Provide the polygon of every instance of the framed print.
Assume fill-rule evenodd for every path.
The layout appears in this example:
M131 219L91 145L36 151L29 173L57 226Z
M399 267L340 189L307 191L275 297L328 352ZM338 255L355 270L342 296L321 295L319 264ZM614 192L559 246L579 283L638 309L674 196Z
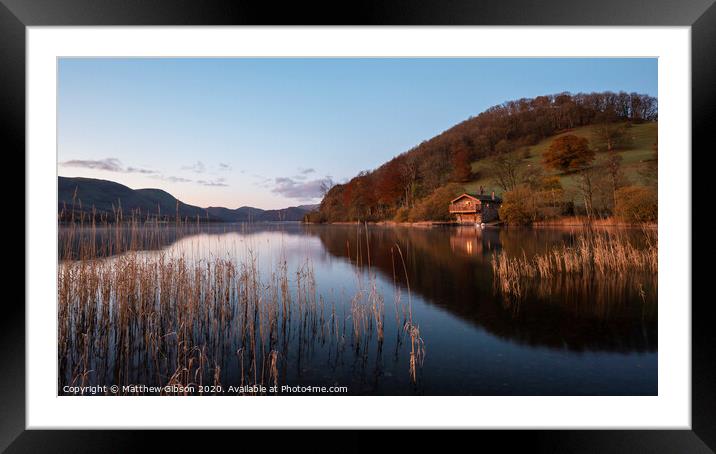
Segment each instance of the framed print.
M705 148L714 99L714 8L709 2L652 5L648 15L635 2L618 6L619 14L586 2L535 6L527 3L365 6L350 16L321 17L293 7L273 12L245 2L223 6L151 4L60 2L4 2L2 9L3 106L8 148L26 156L25 307L9 307L2 324L8 362L2 380L2 447L9 451L131 449L159 433L147 429L482 429L478 436L503 440L506 429L521 431L509 444L542 450L712 452L715 446L712 311L705 299L692 298L692 148ZM277 444L310 441L312 435L294 432ZM171 440L167 447L201 446L200 434L195 441ZM361 447L359 431L336 436Z

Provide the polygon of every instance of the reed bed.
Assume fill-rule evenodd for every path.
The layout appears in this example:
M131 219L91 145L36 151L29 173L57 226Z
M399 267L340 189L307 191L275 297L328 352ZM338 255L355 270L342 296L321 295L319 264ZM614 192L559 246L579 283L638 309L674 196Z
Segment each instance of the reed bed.
M290 366L300 370L303 362L309 361L316 347L325 349L335 369L351 351L357 357L366 357L369 350L381 350L384 339L385 319L384 299L370 270L370 251L365 258L359 241L356 264L368 266L367 280L357 266L358 285L354 295L328 299L318 294L313 267L308 259L294 270L290 270L284 257L262 274L256 257L251 252L242 260L218 257L197 260L180 254L140 251L144 248L161 248L165 239L200 230L202 226L142 223L135 219L123 224L107 224L98 242L93 223L83 226L74 222L67 226L60 241L58 277L58 356L60 385L82 386L112 384L121 387L138 384L162 388L162 394L186 394L185 388L204 389L225 384L251 388L257 385L276 385L286 383ZM424 354L424 347L410 310L402 319L402 330L411 340L409 378L415 383Z
M90 258L103 258L138 250L159 250L185 237L205 233L220 233L222 228L227 229L225 225L205 222L199 219L192 220L188 219L170 220L147 216L143 217L136 213L126 218L121 217L121 210L116 215L119 220L115 222L110 221L111 217L104 215L94 215L82 212L77 213L77 217L69 217L63 213L59 216L60 222L58 234L58 255L61 260L82 260Z
M510 257L503 253L493 253L491 261L494 279L497 290L506 296L520 301L531 288L551 288L550 282L566 277L588 279L596 275L606 280L611 277L621 278L629 274L639 273L656 278L658 267L658 248L656 232L643 229L644 246L638 247L624 235L593 231L580 235L570 244L565 243L528 258L524 252L522 256ZM643 285L638 282L639 289L643 292Z

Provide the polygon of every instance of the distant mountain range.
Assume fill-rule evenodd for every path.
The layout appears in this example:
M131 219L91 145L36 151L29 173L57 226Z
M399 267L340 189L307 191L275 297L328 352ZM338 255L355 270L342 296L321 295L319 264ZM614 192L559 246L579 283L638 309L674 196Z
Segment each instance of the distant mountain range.
M125 219L135 213L141 218L154 217L158 214L163 218L174 219L178 215L182 219L188 218L194 221L198 216L202 221L221 222L252 222L301 221L305 214L317 208L319 205L303 205L274 210L266 210L245 206L234 209L219 207L202 208L184 203L165 191L158 189L133 189L112 181L98 179L58 177L58 212L64 221L72 211L74 205L75 215L79 212L90 213L94 210L97 215L106 215L111 221L120 207Z

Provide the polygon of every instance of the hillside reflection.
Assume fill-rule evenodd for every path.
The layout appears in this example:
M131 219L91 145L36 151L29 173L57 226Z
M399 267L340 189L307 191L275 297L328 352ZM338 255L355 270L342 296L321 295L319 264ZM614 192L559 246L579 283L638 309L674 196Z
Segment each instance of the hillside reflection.
M443 308L499 337L522 344L580 351L643 352L657 350L657 334L656 276L643 273L606 276L598 275L588 279L565 276L547 281L536 281L527 299L517 305L506 302L494 293L491 263L492 253L501 250L511 255L528 257L553 245L572 242L575 232L543 229L482 229L471 227L411 228L407 227L369 227L367 246L365 231L354 226L305 226L306 232L319 237L326 250L334 256L348 260L360 266L367 266L367 257L370 250L371 266L380 271L386 279L394 279L395 251L398 245L404 255L410 288L427 302ZM402 268L398 266L395 279L405 286L406 280ZM634 241L638 241L638 232L634 232Z

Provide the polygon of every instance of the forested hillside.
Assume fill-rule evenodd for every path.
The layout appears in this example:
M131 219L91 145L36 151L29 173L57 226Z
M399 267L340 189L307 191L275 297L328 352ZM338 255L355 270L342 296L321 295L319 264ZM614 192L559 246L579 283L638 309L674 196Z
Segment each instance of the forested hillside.
M467 120L399 155L374 170L361 172L347 183L334 186L327 192L318 210L305 218L312 222L449 220L446 201L463 191L494 191L505 198L504 218L509 218L511 208L521 212L511 218L516 223L527 223L544 218L578 213L593 216L609 216L617 209L617 191L635 186L649 189L655 198L656 172L656 137L658 113L657 99L644 94L604 92L584 94L564 93L506 102ZM581 153L580 159L567 160L559 159L570 153Z

